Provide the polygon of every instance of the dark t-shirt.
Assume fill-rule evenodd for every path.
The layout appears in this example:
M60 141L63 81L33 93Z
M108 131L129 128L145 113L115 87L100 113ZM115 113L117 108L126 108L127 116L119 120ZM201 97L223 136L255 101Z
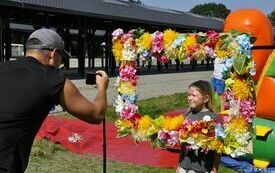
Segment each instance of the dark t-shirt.
M59 71L60 70L53 67L40 64L37 60L31 57L23 57L18 60L4 63L0 63L0 168L2 168L16 172L22 172L26 169L31 148L34 138L42 123L53 106L59 103L60 98L60 94L63 89L66 77Z
M199 150L197 152L193 150L187 150L186 147L187 146L186 144L182 144L181 147L180 167L186 170L193 170L197 172L209 172L213 169L214 163L215 151L213 151L211 150L206 153ZM186 115L186 118L190 119L193 121L202 120L204 116L208 115L213 119L218 120L216 121L220 122L219 118L215 113L208 111L204 112L201 112L194 114L192 112L188 112Z

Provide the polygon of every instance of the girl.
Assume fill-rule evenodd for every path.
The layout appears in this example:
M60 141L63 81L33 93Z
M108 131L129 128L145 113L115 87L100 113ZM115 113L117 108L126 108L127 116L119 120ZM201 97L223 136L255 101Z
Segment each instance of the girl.
M213 92L210 82L200 80L193 83L189 87L187 100L189 105L189 109L185 117L193 121L202 120L205 116L209 116L214 119L220 122L219 118L214 112L213 107L213 103L212 98ZM179 164L176 173L201 173L203 172L216 173L218 168L220 157L215 151L201 152L200 151L196 152L193 150L188 150L186 144L182 144L181 146Z

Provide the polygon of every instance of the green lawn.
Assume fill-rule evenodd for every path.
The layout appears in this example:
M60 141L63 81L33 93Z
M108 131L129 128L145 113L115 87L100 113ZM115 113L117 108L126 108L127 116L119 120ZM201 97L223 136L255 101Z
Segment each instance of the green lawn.
M70 152L65 149L59 145L55 145L45 140L40 141L35 141L32 150L29 165L26 171L26 173L82 173L102 173L102 158L89 155L78 155ZM136 102L140 107L140 111L142 114L146 114L150 115L154 117L163 113L174 110L180 109L186 107L186 94L181 93L168 96L164 96ZM132 164L113 161L107 160L107 172L110 173L174 173L176 169L161 169L152 167L144 166L137 166ZM107 113L107 121L114 121L116 117L113 107L109 107ZM224 167L220 166L219 172L224 173L234 173L234 171ZM67 114L61 115L67 118L74 118Z

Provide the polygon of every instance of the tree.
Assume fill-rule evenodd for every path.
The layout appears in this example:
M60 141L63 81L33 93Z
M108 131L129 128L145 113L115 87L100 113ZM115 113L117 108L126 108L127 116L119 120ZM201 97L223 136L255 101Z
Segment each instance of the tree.
M225 19L228 15L230 12L230 10L226 8L226 6L222 4L211 3L207 3L205 4L200 4L193 7L190 11L192 13L201 15L205 16L209 16L214 17Z
M268 18L269 18L273 26L275 26L275 10L273 10L269 15L268 13Z
M143 4L141 0L128 0L130 3Z

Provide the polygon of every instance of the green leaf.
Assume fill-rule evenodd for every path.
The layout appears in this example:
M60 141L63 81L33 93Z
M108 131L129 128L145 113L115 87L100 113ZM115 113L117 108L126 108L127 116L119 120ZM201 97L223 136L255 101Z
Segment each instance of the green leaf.
M247 62L246 64L247 59L246 55L242 54L242 55L235 58L234 57L233 66L236 72L240 75L242 75L246 73L246 66Z
M229 32L231 33L233 37L235 37L241 34L238 30L233 29Z
M221 47L220 49L222 50L226 50L229 45L229 42L225 42Z
M139 38L142 36L145 31L145 29L143 29L139 27L140 28L135 29L133 33L133 37L138 39Z
M228 37L230 36L227 34L225 35L220 36L220 39L223 40L227 38Z
M196 42L200 44L205 42L207 38L206 36L200 36L198 37L197 37L196 41L198 41Z
M129 133L130 135L130 131L127 129L123 129L125 130L118 130L117 135L119 137L124 137L128 135Z
M152 145L152 147L153 149L157 147L157 139L155 140L151 143Z
M159 139L155 140L157 141L157 146L160 148L164 149L165 147L165 143Z

